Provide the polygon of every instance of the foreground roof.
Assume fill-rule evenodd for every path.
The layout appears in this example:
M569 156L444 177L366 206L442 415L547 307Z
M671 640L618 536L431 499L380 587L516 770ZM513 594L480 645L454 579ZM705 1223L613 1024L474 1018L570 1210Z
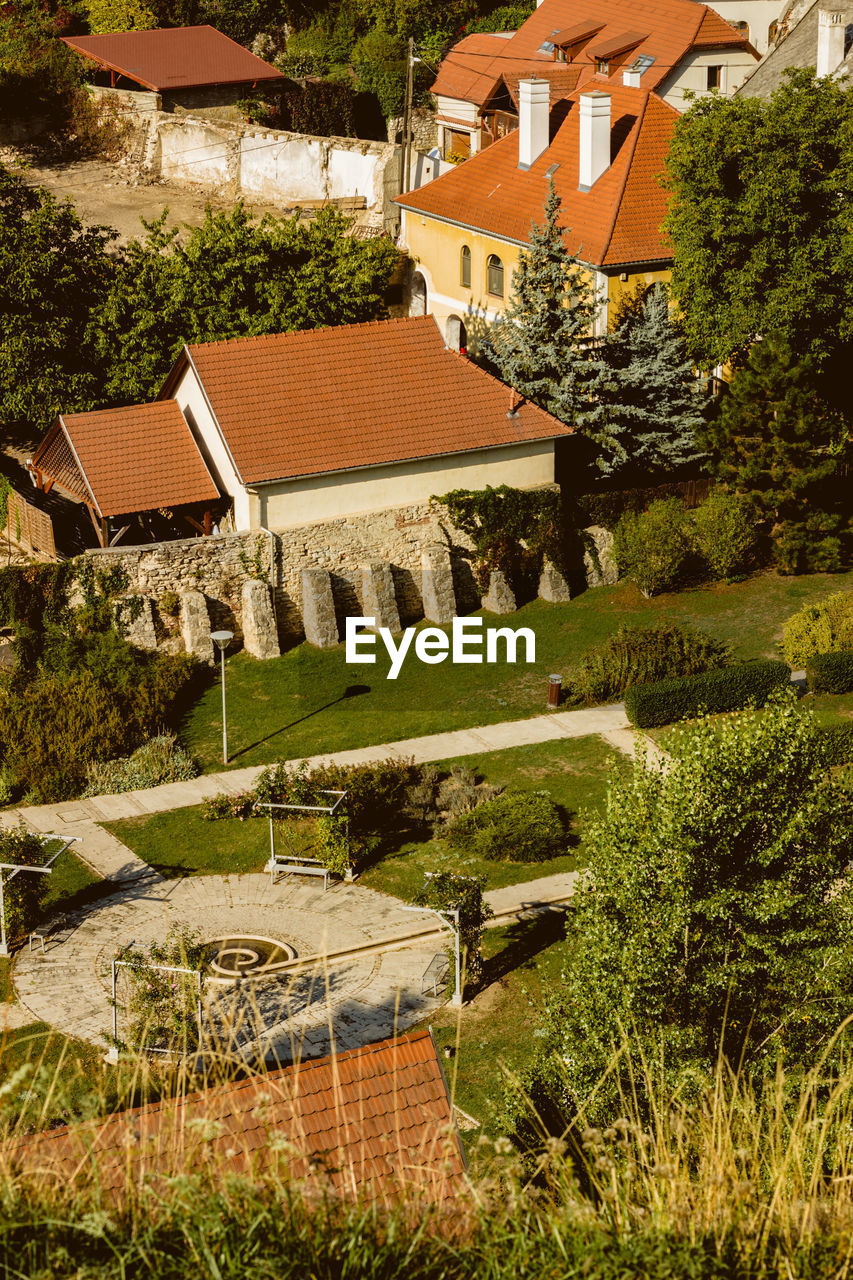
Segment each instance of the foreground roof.
M219 499L219 492L198 450L184 417L174 400L149 405L128 407L71 415L60 415L32 458L31 469L42 473L76 498L95 508L102 518Z
M50 1130L7 1146L5 1160L37 1181L68 1186L96 1179L109 1198L122 1198L130 1183L139 1186L145 1179L208 1172L220 1183L229 1173L252 1177L275 1171L345 1198L363 1194L390 1201L409 1188L434 1203L448 1202L462 1190L465 1166L441 1067L430 1032L423 1031L179 1098L121 1112L102 1122Z
M673 250L662 227L669 199L660 182L678 112L648 90L624 87L621 83L605 86L611 97L611 165L588 192L579 190L579 89L567 98L568 113L545 151L527 171L518 167L519 133L515 131L433 181L397 200L405 208L524 245L528 244L531 222L542 223L551 170L555 187L562 200L561 223L567 228L564 238L567 248L585 262L599 267L669 261Z
M457 352L448 349L431 315L187 346L159 395L170 396L187 365L194 367L242 482L253 484L541 440L571 434L571 429L528 401L520 405L516 416L508 418L510 389Z
M64 37L64 42L77 52L155 92L174 89L226 84L254 83L286 79L282 73L211 26L202 26L134 31L99 35Z
M579 65L582 85L594 79L596 87L607 88L621 79L622 66L614 67L609 77L596 74L595 59L631 44L630 62L643 55L654 60L642 76L643 89L652 89L661 84L690 50L705 51L712 49L752 49L746 38L706 5L692 0L603 0L543 0L512 37L483 34L469 35L452 48L441 64L432 89L433 94L484 104L502 73L524 76L554 64L552 52L542 46L558 35L564 40L587 31L594 31L569 65Z

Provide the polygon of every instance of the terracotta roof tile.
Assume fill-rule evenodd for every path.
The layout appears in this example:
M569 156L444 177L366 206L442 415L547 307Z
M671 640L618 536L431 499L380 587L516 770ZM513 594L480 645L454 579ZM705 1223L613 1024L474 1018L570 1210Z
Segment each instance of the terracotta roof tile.
M553 54L542 50L543 43L581 31L574 39L581 40L584 28L596 27L597 45L615 40L622 44L627 31L647 32L635 50L655 60L642 76L643 89L655 89L694 47L751 49L743 34L737 31L705 5L692 0L605 0L543 0L511 39L480 35L466 37L452 48L440 66L432 92L481 105L504 70L516 75L539 74L542 62L552 62ZM613 68L610 85L621 79L622 66ZM588 48L582 47L575 55L589 65Z
M597 266L670 260L672 247L661 229L669 200L659 182L678 112L648 91L609 83L606 90L611 96L611 165L589 191L579 191L579 99L582 89L568 95L569 110L547 149L527 171L518 168L518 132L513 132L454 169L397 201L407 209L446 220L521 244L527 244L531 222L541 223L548 186L547 171L557 165L552 178L563 202L561 214L567 247L585 262Z
M93 503L104 517L215 500L220 496L194 441L186 421L174 400L150 405L127 407L73 415L61 415L34 455L32 465L81 500Z
M34 1180L71 1185L97 1179L106 1194L120 1201L129 1182L207 1169L219 1182L227 1172L258 1176L269 1170L287 1171L296 1180L307 1178L343 1197L364 1193L391 1201L408 1185L436 1203L448 1203L463 1190L464 1162L442 1073L429 1031L418 1032L329 1058L311 1061L254 1079L120 1113L100 1122L50 1131L8 1144L3 1151L5 1161ZM321 1105L308 1111L305 1097L317 1098ZM281 1138L289 1145L280 1156Z
M514 419L507 419L509 389L461 355L447 349L431 315L189 346L160 394L169 396L187 359L193 363L244 483L249 484L470 451L570 434L570 428L527 401Z
M154 91L222 84L241 84L287 79L282 73L211 26L199 26L124 32L99 35L64 37L64 42L72 49Z

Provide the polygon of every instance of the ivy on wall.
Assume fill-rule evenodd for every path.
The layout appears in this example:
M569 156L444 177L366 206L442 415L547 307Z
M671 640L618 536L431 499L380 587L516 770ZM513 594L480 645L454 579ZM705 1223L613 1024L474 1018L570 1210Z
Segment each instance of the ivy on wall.
M473 540L477 555L474 571L480 591L488 590L489 575L492 571L499 570L515 588L531 581L542 569L543 561L547 558L565 575L569 570L567 548L568 539L560 493L553 489L534 491L520 490L504 485L476 491L459 489L431 499L445 506L454 525Z

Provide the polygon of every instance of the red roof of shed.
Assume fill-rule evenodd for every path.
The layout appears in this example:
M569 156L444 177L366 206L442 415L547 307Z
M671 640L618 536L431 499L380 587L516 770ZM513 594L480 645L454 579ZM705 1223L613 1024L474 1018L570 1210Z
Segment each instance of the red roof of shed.
M285 79L282 73L211 26L202 26L147 30L62 38L69 47L107 68L115 71L153 91L227 84L265 82Z
M508 419L510 388L446 346L432 315L208 343L188 346L159 395L170 396L185 365L192 362L243 483L252 484L548 439L571 434L571 428L527 401Z
M214 500L220 496L178 405L173 400L159 403L60 416L35 453L31 465L82 501L93 504L103 518Z
M347 1198L363 1193L389 1202L409 1188L435 1203L450 1202L463 1188L464 1162L442 1070L430 1032L422 1031L179 1098L120 1112L103 1121L44 1132L6 1146L6 1161L37 1181L73 1187L96 1180L108 1197L120 1201L128 1189L152 1178L207 1172L219 1182L229 1173L250 1177L279 1172Z

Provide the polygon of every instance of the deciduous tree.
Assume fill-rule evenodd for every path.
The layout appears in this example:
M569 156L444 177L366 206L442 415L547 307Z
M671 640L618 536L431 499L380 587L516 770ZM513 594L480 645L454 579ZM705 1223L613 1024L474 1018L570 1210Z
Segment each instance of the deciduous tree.
M644 1051L674 1086L710 1076L719 1052L733 1066L771 1073L780 1059L793 1072L812 1065L850 1010L848 993L853 975L849 849L853 818L852 793L828 774L822 741L809 716L787 695L761 712L746 712L726 721L702 722L667 742L674 758L668 768L640 756L629 776L613 774L605 811L592 822L587 839L589 865L575 898L566 968L546 1025L551 1042L527 1081L541 1107L562 1124L582 1110L591 1122L612 1122L617 1079L630 1091L644 1076L639 1060Z

